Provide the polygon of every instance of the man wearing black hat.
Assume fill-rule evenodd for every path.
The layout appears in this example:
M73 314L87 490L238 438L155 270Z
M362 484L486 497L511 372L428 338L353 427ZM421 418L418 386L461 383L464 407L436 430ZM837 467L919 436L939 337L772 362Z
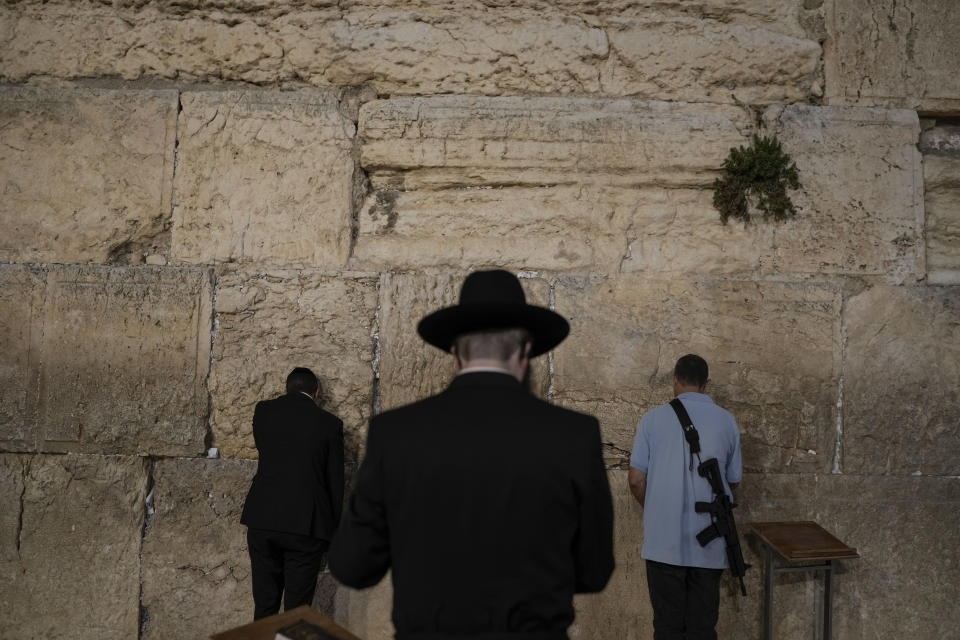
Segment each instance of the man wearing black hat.
M248 526L247 536L256 620L277 613L283 596L284 608L288 610L312 601L323 557L339 521L342 509L344 484L342 420L318 407L316 402L320 392L319 381L310 369L297 367L289 374L286 381L286 395L257 403L254 414L253 431L259 455L258 467L242 511L241 523Z
M458 305L434 312L422 320L417 328L424 341L452 354L460 372L445 391L426 399L382 414L370 421L366 456L328 558L333 576L355 589L373 586L391 569L394 591L393 620L398 640L440 640L445 638L563 640L574 617L573 593L602 591L613 569L611 496L602 458L598 420L534 398L522 385L530 359L558 346L570 329L565 319L548 309L527 304L519 280L507 271L474 272L464 281Z

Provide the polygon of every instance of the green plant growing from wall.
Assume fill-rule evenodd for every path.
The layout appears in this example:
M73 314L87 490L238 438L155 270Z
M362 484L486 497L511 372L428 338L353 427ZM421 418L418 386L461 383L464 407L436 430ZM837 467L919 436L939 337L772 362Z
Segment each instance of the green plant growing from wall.
M796 211L786 189L798 189L800 185L797 168L788 154L784 153L780 143L775 136L765 137L754 135L752 143L749 147L732 148L723 165L723 175L713 182L714 191L713 204L720 213L722 223L726 224L731 217L749 223L751 218L750 211L751 207L761 212L765 220L781 221L794 216Z

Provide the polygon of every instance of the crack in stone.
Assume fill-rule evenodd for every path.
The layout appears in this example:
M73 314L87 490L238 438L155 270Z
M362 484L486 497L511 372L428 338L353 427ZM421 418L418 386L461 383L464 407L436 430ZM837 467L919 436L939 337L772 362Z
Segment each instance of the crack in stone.
M838 392L836 408L836 432L834 452L834 459L831 473L836 474L842 474L842 468L843 418L843 399L844 381L843 368L845 363L847 332L845 313L846 300L841 300L840 317L840 375L838 381Z
M139 575L138 614L138 640L142 639L149 625L150 617L148 608L144 606L143 599L144 584L143 565L143 547L145 539L154 511L151 505L151 500L155 484L154 475L155 462L153 457L147 457L144 462L147 482L145 489L146 498L143 505L144 515L139 548L138 553Z
M374 416L379 414L381 409L381 382L380 373L381 351L380 333L381 311L382 307L381 302L381 298L383 287L383 276L377 280L377 307L375 313L374 321L371 331L371 337L373 344L374 354L371 363L371 368L373 372L373 386L371 394L372 412Z
M549 381L547 393L547 401L553 404L555 395L555 363L554 352L552 349L548 354L548 379ZM549 280L549 309L556 312L556 284L555 280Z
M657 347L658 351L654 370L648 379L648 385L653 389L656 385L656 379L659 374L659 370L660 362L662 354L663 342L658 341Z
M214 406L212 388L212 375L214 368L214 349L217 336L219 332L220 321L216 309L216 300L221 281L220 276L211 272L208 277L211 288L211 300L209 324L210 328L210 339L208 359L208 367L205 386L207 390L207 428L204 438L204 450L209 452L210 448L215 445L213 410ZM198 336L203 335L198 329ZM198 321L203 320L198 317Z
M30 471L32 464L33 458L28 458L22 472L22 481L23 485L19 497L19 509L16 533L16 539L15 546L18 560L22 560L20 554L22 542L23 523L23 519L25 507L25 496L27 484L27 477Z
M360 231L360 215L366 201L373 192L369 174L363 167L361 161L361 150L362 142L358 130L354 136L352 153L354 164L350 219L349 248L347 256L348 261L354 257Z
M620 260L618 267L618 273L623 273L623 269L624 263L633 259L632 249L634 242L636 242L638 238L628 236L626 239L626 245L625 250Z

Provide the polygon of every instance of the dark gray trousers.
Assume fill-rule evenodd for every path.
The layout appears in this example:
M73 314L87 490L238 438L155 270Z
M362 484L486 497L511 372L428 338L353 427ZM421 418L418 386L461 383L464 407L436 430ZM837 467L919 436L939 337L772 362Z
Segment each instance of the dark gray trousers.
M715 628L718 619L719 603L719 584L723 570L678 566L646 560L648 589L654 614L654 640L717 640Z
M252 528L248 528L247 538L251 564L252 587L255 609L254 616L255 620L275 614L279 611L282 596L285 611L312 602L319 573L321 568L324 554L329 546L328 541L303 535Z

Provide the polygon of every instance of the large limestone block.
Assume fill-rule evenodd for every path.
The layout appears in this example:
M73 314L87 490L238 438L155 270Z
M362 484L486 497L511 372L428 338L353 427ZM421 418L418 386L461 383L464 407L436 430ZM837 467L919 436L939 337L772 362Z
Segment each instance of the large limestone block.
M960 290L956 287L891 287L877 286L846 299L844 307L845 344L843 371L843 471L864 473L954 475L960 474L960 433L956 430L960 419Z
M6 600L12 596L11 586L13 583L15 572L6 570L19 560L19 550L21 542L22 524L22 501L25 490L25 478L24 465L31 459L27 456L12 454L0 454L0 505L4 506L0 512L0 562L5 570L0 573L0 602L2 611L9 611L11 604Z
M717 627L719 638L761 638L764 575L763 570L764 555L763 548L756 537L750 532L749 522L817 520L816 503L818 482L825 476L809 474L746 473L734 495L737 506L734 511L745 561L750 567L743 578L748 596L741 596L739 583L728 571L724 572L721 581L721 595L720 616ZM773 637L786 640L805 640L817 636L818 622L815 602L818 597L817 586L810 574L779 574L774 577L774 600Z
M372 407L374 344L377 307L378 278L360 275L326 275L314 272L281 270L262 273L227 271L218 276L216 299L216 335L214 340L210 391L212 399L214 444L228 457L256 457L256 450L252 432L252 418L256 402L284 394L285 378L294 367L307 366L321 379L323 407L344 420L345 453L348 459L359 460Z
M924 131L921 137L920 147L923 154L925 226L927 278L929 283L946 284L960 284L960 126L939 124Z
M354 124L339 113L338 103L330 94L317 92L228 92L185 92L181 97L183 109L180 119L171 253L175 260L192 263L253 262L283 266L340 267L349 253L355 166L353 155Z
M860 552L860 559L839 562L834 581L834 638L935 638L948 636L960 621L954 603L960 594L953 574L960 559L952 534L960 522L960 482L955 478L869 476L814 474L747 473L736 493L736 516L746 563L752 564L745 577L747 598L740 595L738 582L725 570L721 582L720 618L717 629L720 638L760 638L762 621L763 559L758 539L748 534L750 522L813 520ZM615 549L617 567L607 588L600 594L576 597L577 618L571 629L571 638L617 638L647 640L653 636L644 560L640 557L643 531L642 512L629 495L625 471L612 471L610 476L615 508ZM818 635L820 583L812 574L778 574L774 579L774 637L783 640L805 640Z
M0 182L5 196L0 201L0 262L143 262L146 255L165 251L167 247L174 159L177 106L177 91L125 91L68 89L1 88L0 93Z
M668 8L663 12L638 7L630 16L609 16L605 24L610 54L599 79L605 93L697 102L732 102L749 104L779 102L801 102L815 100L823 93L822 50L816 28L800 31L800 21L811 27L822 20L817 10L803 10L811 3L783 2L794 14L772 23L757 19L729 20L739 7L723 2L706 9L707 13L684 12L683 3L661 3ZM747 11L775 2L747 3ZM720 16L709 15L715 10Z
M956 35L960 28L960 16L954 0L834 0L829 3L827 26L829 35L825 49L825 69L828 103L891 106L930 112L956 112L960 105L960 76L956 73L960 60L960 49L956 45Z
M385 274L381 286L379 344L379 409L388 410L426 397L444 390L456 373L453 357L424 342L417 332L416 327L421 318L434 311L457 303L461 286L466 273ZM530 391L541 398L550 398L550 365L551 353L532 359L528 384ZM529 303L551 308L552 289L547 281L532 274L523 274L521 281Z
M617 245L620 249L615 267L610 273L656 274L662 277L687 277L691 274L750 277L770 272L778 236L776 227L766 224L741 225L720 223L719 213L712 204L713 191L709 189L666 189L652 188L626 191L629 205L625 207ZM592 273L602 272L591 268Z
M442 94L449 93L496 95L527 93L624 95L703 102L793 102L822 94L821 50L823 11L815 2L755 0L637 3L623 1L604 3L522 1L509 3L368 0L348 3L275 3L219 2L214 5L175 2L103 4L34 0L4 7L6 29L0 33L0 78L19 83L34 77L77 78L87 77L156 78L205 81L240 81L259 84L305 81L317 86L372 84L380 95Z
M400 171L431 168L440 175L423 177L416 173L401 184L407 187L425 184L444 185L443 177L470 185L469 177L482 170L480 185L499 182L529 185L553 184L566 173L615 175L620 184L707 184L731 145L739 142L753 127L749 113L740 107L616 99L604 100L589 98L495 98L460 96L445 96L433 98L401 98L367 103L361 108L359 131L365 142L361 151L363 167L371 171Z
M750 521L813 520L859 551L860 559L839 562L834 579L834 638L933 638L949 636L959 620L955 605L960 592L950 573L960 564L960 555L950 533L960 524L960 482L955 478L834 475L747 474L738 492L736 516L743 532ZM820 590L812 574L782 574L774 578L774 637L790 640L815 637L818 628ZM747 599L734 592L729 574L724 574L719 637L760 637L763 562L757 540L751 536L741 536L746 548L746 561L754 566L747 574Z
M831 475L801 476L746 476L738 497L742 507L741 522L780 520L814 520L844 542L858 549L860 559L839 562L834 581L834 638L947 638L960 621L955 604L960 588L950 576L960 562L960 555L951 535L960 523L960 483L956 478ZM782 576L777 577L774 592L775 624L790 623L774 636L788 640L810 638L815 632L818 618L812 574L794 575L793 581L803 580L804 594ZM760 545L749 539L747 561L754 563L747 589L753 597L743 599L732 594L724 596L720 628L731 632L720 636L759 637L762 561L754 552ZM732 615L735 600L741 605L741 613Z
M740 426L745 470L830 470L834 456L836 425L834 411L839 376L840 294L836 287L820 284L694 279L660 280L631 275L613 279L562 277L555 286L556 309L571 321L571 336L557 350L555 360L555 396L560 404L598 415L609 454L625 464L629 456L637 425L644 412L672 398L671 377L676 359L687 353L698 353L710 363L712 384L708 391L717 402L735 415Z
M642 509L630 493L626 470L610 470L608 474L614 505L614 549L616 568L605 589L601 593L577 595L574 599L576 618L568 633L572 640L591 640L599 638L618 638L624 640L646 640L652 637L652 622L653 616L647 589L645 560L641 557L641 545L643 533Z
M614 470L608 472L614 501L614 535L616 568L606 588L599 594L580 595L575 598L576 619L570 630L571 638L593 639L602 638L633 640L648 640L653 637L653 619L646 576L646 561L641 557L643 534L643 510L630 493L625 470ZM740 597L738 584L728 572L724 573L721 584L721 612L718 630L720 638L760 638L760 609L762 586L761 560L754 540L745 535L747 522L756 520L809 519L811 498L806 495L817 476L770 474L747 474L736 496L740 505L735 512L746 561L754 566L745 576L748 598ZM813 586L793 576L776 577L776 615L774 621L774 638L810 638L813 603Z
M39 375L43 312L46 277L46 270L40 267L20 265L0 265L0 449L22 451L36 450L38 437L36 420L37 382Z
M245 527L240 524L242 507L257 465L251 460L198 459L167 459L158 461L153 470L155 512L146 528L142 554L142 604L144 623L140 637L149 640L191 638L204 638L214 633L249 622L254 615Z
M515 264L527 269L589 270L610 273L622 269L707 269L728 272L757 270L765 247L744 238L757 235L721 226L702 187L709 185L729 147L740 144L753 125L747 111L733 107L622 100L446 97L429 99L402 98L365 104L361 111L362 158L373 188L359 214L359 236L353 253L356 264L366 267L415 269L439 265L462 269L463 263ZM692 245L708 248L701 257L684 250Z
M1 518L3 550L0 554L0 626L4 638L127 639L138 635L141 536L148 474L143 459L135 457L73 455L62 456L0 456L0 489L5 515ZM19 501L10 501L11 493L20 490ZM16 533L9 529L17 521Z
M816 520L842 540L858 549L862 558L845 563L835 583L834 635L839 638L866 638L879 636L885 638L944 638L954 634L960 621L956 603L960 597L960 585L954 576L960 565L960 547L956 544L955 533L960 525L960 480L955 478L872 476L824 476L817 498Z
M339 584L333 602L333 610L329 614L334 621L364 640L393 640L395 632L391 616L393 603L393 590L390 572L377 585L363 590L356 590Z
M194 455L204 451L208 411L206 383L209 367L211 316L211 282L207 270L146 267L122 268L83 266L50 266L42 322L30 329L42 332L39 389L39 420L44 450L173 455Z
M916 145L920 130L916 113L902 110L800 106L771 106L763 115L766 132L777 135L799 169L802 189L790 194L798 210L796 218L775 227L774 251L767 272L774 274L835 274L884 276L893 282L916 281L924 276L923 217L923 179L921 157Z

